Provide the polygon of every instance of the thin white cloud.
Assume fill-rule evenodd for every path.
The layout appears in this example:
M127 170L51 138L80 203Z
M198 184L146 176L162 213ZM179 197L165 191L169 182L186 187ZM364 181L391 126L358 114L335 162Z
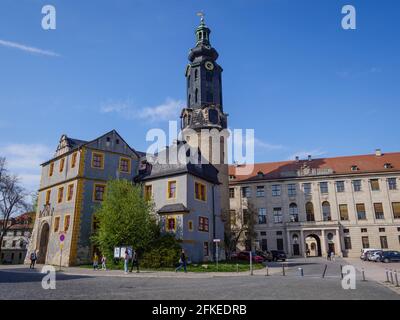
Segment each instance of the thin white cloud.
M281 150L285 148L283 145L275 144L268 143L261 140L257 138L254 139L254 144L255 148L259 148L267 150Z
M60 57L60 55L59 54L52 51L44 50L39 48L27 46L27 45L17 43L4 40L0 39L0 45L5 47L12 48L24 51L32 54L36 54L55 57Z
M313 150L307 151L299 151L295 153L288 157L288 160L293 160L297 157L299 157L299 159L307 159L310 154L313 157L319 157L327 154L327 152L317 149Z
M181 110L185 105L183 101L170 98L167 98L165 102L159 105L154 106L150 107L138 107L134 105L131 101L115 102L110 102L103 105L100 109L101 113L115 113L119 115L128 120L143 120L149 122L156 122L161 121L176 120Z
M6 157L7 167L11 173L16 174L20 179L22 185L29 191L35 191L39 188L41 169L40 164L52 157L52 150L47 146L40 144L9 144L4 146L0 146L0 157Z

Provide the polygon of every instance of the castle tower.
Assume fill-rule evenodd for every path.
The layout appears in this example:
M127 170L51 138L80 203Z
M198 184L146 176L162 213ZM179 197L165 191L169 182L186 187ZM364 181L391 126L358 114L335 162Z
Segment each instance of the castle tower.
M187 132L197 135L197 144L201 150L202 156L215 166L219 170L218 178L221 184L220 190L221 198L221 214L223 218L228 217L229 211L229 178L228 174L227 143L228 136L227 129L227 115L223 110L222 87L222 67L216 62L218 58L218 52L211 46L210 39L211 30L206 26L203 15L201 13L201 21L195 32L196 36L196 46L190 50L188 58L190 63L187 65L185 74L187 83L187 107L182 110L181 117L181 126L184 138L189 144L193 146L194 141ZM225 227L228 228L229 219L225 219Z

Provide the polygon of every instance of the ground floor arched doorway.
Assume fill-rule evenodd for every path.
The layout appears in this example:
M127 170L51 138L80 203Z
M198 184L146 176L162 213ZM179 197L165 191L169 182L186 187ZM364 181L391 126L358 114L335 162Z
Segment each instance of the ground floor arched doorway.
M50 230L48 222L44 223L41 229L39 241L39 247L38 258L37 263L42 264L44 264L46 261L47 250L49 239L49 232Z
M322 256L321 243L319 236L314 234L310 234L305 238L306 246L306 252L308 253L307 256L314 257L320 257Z

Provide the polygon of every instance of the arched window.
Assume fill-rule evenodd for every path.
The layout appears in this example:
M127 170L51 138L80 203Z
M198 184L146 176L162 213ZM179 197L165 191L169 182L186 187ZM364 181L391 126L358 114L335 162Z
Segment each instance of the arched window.
M198 90L196 87L195 92L195 103L199 102L198 101Z
M195 80L199 79L198 78L198 69L195 69Z
M306 211L307 221L310 222L315 221L314 211L313 204L312 202L307 202L306 205Z
M324 201L322 204L323 220L326 221L331 221L331 212L330 203L328 201Z
M290 223L291 222L297 222L299 221L298 216L298 208L297 204L293 203L292 202L289 206Z

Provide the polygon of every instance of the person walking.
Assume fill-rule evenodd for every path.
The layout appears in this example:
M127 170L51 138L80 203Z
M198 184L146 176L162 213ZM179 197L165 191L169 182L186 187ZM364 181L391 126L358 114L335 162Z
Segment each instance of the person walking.
M33 251L30 256L31 263L30 265L30 269L34 269L35 268L35 264L37 259L37 255L35 251Z
M332 251L330 256L330 260L334 262L335 260L335 255L334 251Z
M184 272L187 273L186 262L187 264L186 260L186 256L184 250L183 248L181 253L179 263L181 264L175 269L175 273L176 272L182 268L182 267L184 268Z
M128 250L125 250L124 263L124 273L127 274L128 274L128 269L129 259L129 255Z
M102 270L107 270L106 267L106 257L103 253L101 260L102 266Z
M99 259L97 253L95 253L93 259L93 270L97 270L99 269L98 265Z
M130 271L131 273L133 270L134 265L136 265L136 273L139 273L139 258L138 251L136 250L132 252L132 265Z

